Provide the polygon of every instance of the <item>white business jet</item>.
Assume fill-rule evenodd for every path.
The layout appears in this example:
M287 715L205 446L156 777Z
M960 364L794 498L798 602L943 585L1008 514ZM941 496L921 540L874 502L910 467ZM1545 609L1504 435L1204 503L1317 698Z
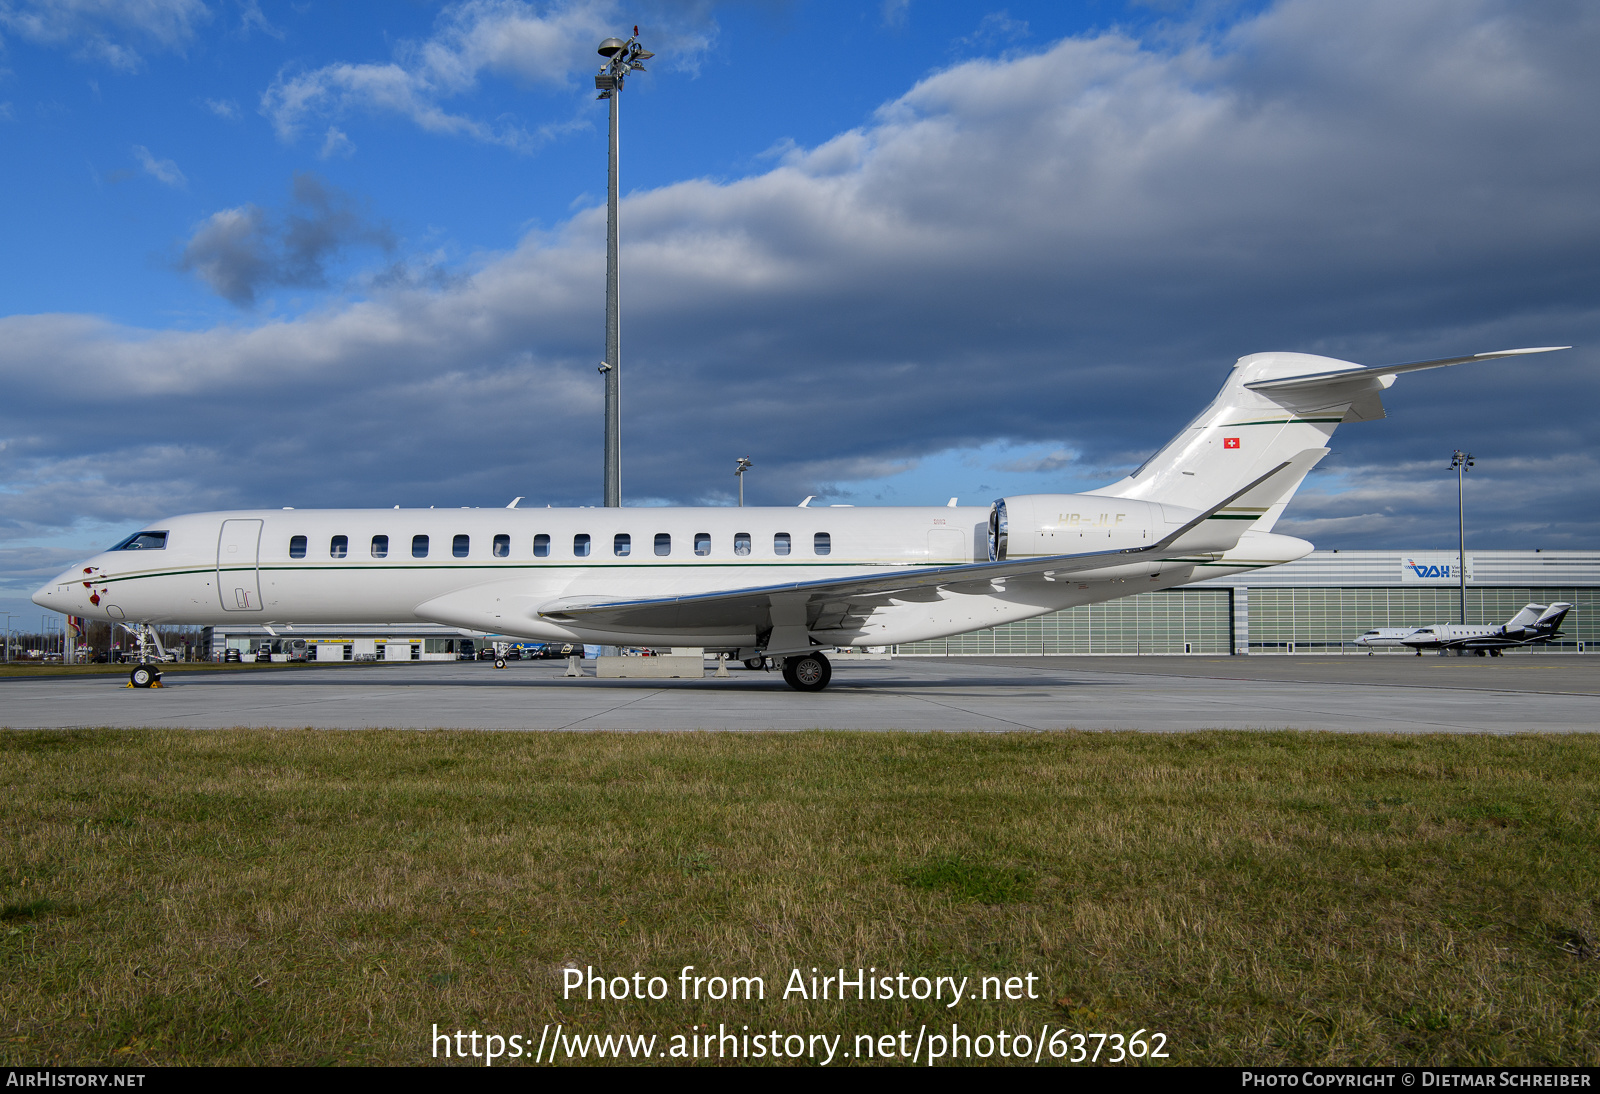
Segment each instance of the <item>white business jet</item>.
M1068 608L1294 561L1313 550L1311 543L1270 531L1339 423L1384 418L1380 394L1403 372L1569 347L1547 347L1374 367L1300 353L1258 353L1240 359L1214 402L1143 465L1120 482L1086 493L1003 497L988 507L905 507L258 510L193 514L162 520L63 573L33 594L34 603L60 612L126 624L436 623L545 641L638 646L699 646L757 664L770 658L798 691L819 691L830 682L829 649L906 643L986 628ZM132 682L146 687L154 673L140 665Z
M1367 646L1402 646L1416 650L1419 656L1423 649L1442 650L1470 650L1481 656L1499 656L1503 650L1541 643L1560 637L1559 628L1573 605L1564 601L1548 605L1529 603L1504 624L1490 625L1436 624L1412 628L1382 628L1366 632L1354 640L1356 644Z

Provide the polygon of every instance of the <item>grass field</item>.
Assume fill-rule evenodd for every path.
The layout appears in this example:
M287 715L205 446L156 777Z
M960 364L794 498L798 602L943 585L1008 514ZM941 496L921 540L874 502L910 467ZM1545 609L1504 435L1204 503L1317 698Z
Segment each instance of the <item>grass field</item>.
M97 731L0 734L0 1064L430 1063L432 1026L538 1038L546 1022L581 1033L687 1035L696 1024L795 1034L879 1035L917 1030L1163 1032L1170 1063L1600 1063L1600 738L1243 734L597 734ZM942 1002L782 998L792 968L973 978L1035 976L1037 999ZM593 966L612 976L661 976L673 993L664 1001L562 999L564 968ZM704 976L763 976L765 1001L680 1001L682 966Z

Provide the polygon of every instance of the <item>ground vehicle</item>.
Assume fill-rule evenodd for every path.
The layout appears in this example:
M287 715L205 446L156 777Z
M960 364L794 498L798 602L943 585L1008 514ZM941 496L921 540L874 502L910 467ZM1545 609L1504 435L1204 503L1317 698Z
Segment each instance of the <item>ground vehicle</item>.
M458 651L457 656L458 660L474 660L479 656L474 642L468 639L464 639L459 642L457 647Z

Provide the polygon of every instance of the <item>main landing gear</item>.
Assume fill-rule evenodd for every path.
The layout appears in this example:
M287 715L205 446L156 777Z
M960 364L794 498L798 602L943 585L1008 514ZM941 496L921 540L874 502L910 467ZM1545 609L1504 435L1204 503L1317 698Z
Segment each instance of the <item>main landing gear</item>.
M785 658L782 667L784 681L797 690L805 692L820 692L826 687L831 679L832 668L829 661L820 651Z

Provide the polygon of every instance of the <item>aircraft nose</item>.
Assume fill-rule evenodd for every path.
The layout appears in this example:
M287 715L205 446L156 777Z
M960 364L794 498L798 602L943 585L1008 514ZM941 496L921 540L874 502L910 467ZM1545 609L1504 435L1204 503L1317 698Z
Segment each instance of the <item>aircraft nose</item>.
M77 575L76 569L63 572L34 592L31 597L32 602L44 608L67 614L73 614L76 605L71 602L72 583Z
M33 593L31 599L33 603L47 609L54 608L52 594L56 587L56 583L52 582L41 587Z

